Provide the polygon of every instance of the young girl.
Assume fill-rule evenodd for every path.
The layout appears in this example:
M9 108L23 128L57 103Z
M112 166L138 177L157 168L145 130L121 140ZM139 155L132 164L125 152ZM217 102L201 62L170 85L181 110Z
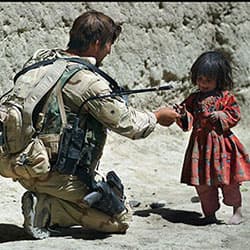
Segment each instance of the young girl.
M191 71L191 77L192 83L198 87L198 91L193 93L179 105L175 103L174 107L181 117L177 119L177 124L181 127L183 131L187 131L193 128L185 155L181 178L181 183L195 186L197 192L199 196L206 223L214 223L218 222L215 214L220 207L218 193L218 189L221 188L223 196L223 203L233 207L233 214L228 223L231 224L240 224L243 220L241 209L242 202L240 190L240 185L242 181L250 180L250 164L249 157L240 141L229 128L236 126L240 119L240 108L234 95L229 91L233 86L231 66L221 53L214 51L210 51L204 53L199 56L192 66Z

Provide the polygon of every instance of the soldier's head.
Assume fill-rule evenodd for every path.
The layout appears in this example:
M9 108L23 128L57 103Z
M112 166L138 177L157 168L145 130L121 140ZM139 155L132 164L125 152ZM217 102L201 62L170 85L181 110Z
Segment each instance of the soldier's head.
M84 13L76 18L74 22L70 31L70 36L68 44L68 50L77 54L81 56L95 56L99 64L105 56L110 53L111 46L115 41L121 32L122 29L120 25L115 23L112 18L102 13L97 11L92 10Z

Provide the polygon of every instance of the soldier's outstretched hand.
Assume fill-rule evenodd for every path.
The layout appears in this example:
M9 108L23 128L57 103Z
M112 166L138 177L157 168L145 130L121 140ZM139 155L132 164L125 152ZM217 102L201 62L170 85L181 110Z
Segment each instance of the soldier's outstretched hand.
M178 117L180 117L180 116L173 108L167 107L162 107L154 112L155 115L158 123L163 126L169 126L175 122Z

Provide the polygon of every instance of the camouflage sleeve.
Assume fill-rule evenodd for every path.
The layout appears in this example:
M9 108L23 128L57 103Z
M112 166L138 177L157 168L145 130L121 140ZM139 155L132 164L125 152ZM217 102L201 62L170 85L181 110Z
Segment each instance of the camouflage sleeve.
M99 99L88 101L85 108L101 123L108 128L117 133L132 139L137 139L147 137L154 129L156 125L156 119L155 115L151 112L147 111L139 111L132 107L128 107L125 101L120 97L109 97L107 98ZM89 87L85 93L85 98L91 96L111 94L111 90L105 80L99 79L94 82Z

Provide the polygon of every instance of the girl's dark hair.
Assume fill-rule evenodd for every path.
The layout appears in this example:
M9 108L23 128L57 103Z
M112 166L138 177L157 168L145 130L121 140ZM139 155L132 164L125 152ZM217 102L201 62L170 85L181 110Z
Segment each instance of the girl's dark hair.
M191 68L191 80L194 85L196 85L196 81L199 76L203 76L207 77L211 79L215 79L217 84L217 89L222 90L228 89L228 90L233 88L232 71L230 64L221 52L213 51L207 51L209 52L205 52L198 57L194 63Z
M92 10L84 13L76 18L70 31L70 38L67 46L71 50L77 50L83 52L87 50L91 44L98 40L101 42L101 46L104 46L107 42L111 41L113 44L121 32L122 29L120 25L115 23L112 19L101 12Z

